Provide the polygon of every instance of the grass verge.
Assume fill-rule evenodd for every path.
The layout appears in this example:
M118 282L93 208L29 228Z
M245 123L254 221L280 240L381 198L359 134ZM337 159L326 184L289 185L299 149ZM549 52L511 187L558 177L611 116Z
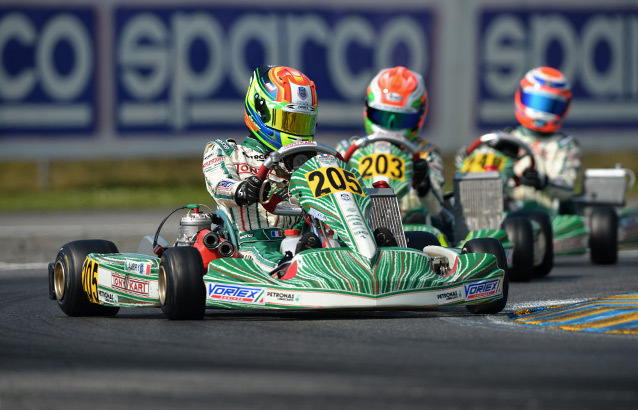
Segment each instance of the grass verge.
M33 161L22 161L0 162L0 211L44 211L67 210L156 208L161 209L175 207L189 203L200 203L212 205L212 201L205 187L200 157L187 158L84 161L54 161L44 164ZM583 168L605 168L620 163L632 169L638 162L638 152L615 152L602 155L595 153L586 154ZM447 154L444 158L446 173L446 191L452 190L453 156ZM638 198L638 186L634 186L628 193L628 198Z

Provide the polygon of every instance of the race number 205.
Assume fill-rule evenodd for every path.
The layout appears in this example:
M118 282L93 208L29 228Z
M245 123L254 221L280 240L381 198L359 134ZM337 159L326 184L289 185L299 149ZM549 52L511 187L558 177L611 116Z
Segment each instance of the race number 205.
M93 303L99 303L98 294L98 278L97 278L99 263L89 258L86 258L83 265L82 272L82 281L83 289L89 301Z

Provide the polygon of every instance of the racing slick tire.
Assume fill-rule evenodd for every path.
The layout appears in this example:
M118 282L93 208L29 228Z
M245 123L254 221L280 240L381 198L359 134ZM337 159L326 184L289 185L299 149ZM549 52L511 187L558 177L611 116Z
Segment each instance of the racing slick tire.
M162 254L159 268L158 287L161 310L169 320L200 320L204 318L205 308L205 288L203 277L205 273L201 256L196 248L189 246L177 246L166 249Z
M503 310L507 302L509 287L509 270L507 264L507 257L501 244L496 238L476 238L466 242L462 248L462 254L473 253L488 253L492 254L496 257L498 267L504 270L504 277L502 293L502 298L495 301L485 303L465 306L471 313L478 314L496 314Z
M421 231L405 231L405 235L406 239L407 247L418 250L422 251L425 246L433 245L440 246L440 243L437 237L433 234L429 232Z
M529 210L527 211L516 211L510 215L514 216L527 218L538 223L541 229L545 243L544 245L545 253L540 264L534 267L534 277L542 277L548 275L553 268L554 261L553 234L551 216L546 212L534 210Z
M105 306L90 302L83 287L82 278L83 265L87 255L91 253L109 254L119 252L115 244L109 241L95 239L91 240L81 240L70 242L62 246L57 255L53 269L53 284L56 298L62 311L69 316L115 316L118 312L120 307Z
M530 220L520 217L508 217L502 222L502 227L506 232L509 240L513 243L512 258L512 267L510 270L510 280L519 282L530 281L534 273L534 241L532 224Z
M610 206L598 206L592 210L590 218L590 233L589 238L590 258L593 263L607 265L616 263L618 255L618 217L614 208Z

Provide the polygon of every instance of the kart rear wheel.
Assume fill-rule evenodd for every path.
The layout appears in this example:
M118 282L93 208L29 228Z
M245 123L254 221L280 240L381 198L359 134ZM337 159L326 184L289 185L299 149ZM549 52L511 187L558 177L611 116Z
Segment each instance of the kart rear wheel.
M498 267L504 270L504 277L502 293L502 298L497 301L465 306L471 313L480 314L495 314L503 310L507 302L509 286L509 270L507 264L507 258L502 245L496 238L476 238L466 242L462 249L462 254L473 253L490 253L496 257Z
M440 243L437 237L433 234L429 232L423 231L405 231L405 235L406 239L407 247L418 250L422 251L425 246L433 245L440 246Z
M102 254L119 253L115 243L109 241L97 240L81 240L70 242L62 246L56 257L53 269L53 286L58 304L64 313L70 316L114 316L119 311L119 307L104 306L90 302L84 290L82 282L82 271L84 260L89 253L98 253Z
M502 224L503 229L507 232L508 238L514 245L512 253L512 267L510 271L510 279L513 281L530 281L534 273L534 241L532 225L528 219L520 217L507 217Z
M158 288L161 308L166 317L171 320L202 320L205 312L205 288L203 280L204 270L202 259L198 250L190 246L176 246L165 250L162 255L159 269Z
M527 218L536 222L540 225L544 243L545 252L542 260L540 264L534 267L534 277L542 277L548 275L553 268L554 257L552 224L550 215L546 212L540 211L530 210L528 211L518 211L511 214L513 216Z
M593 264L614 264L617 262L618 250L618 217L614 208L609 206L600 206L593 209L590 218L590 234L589 238L590 258Z

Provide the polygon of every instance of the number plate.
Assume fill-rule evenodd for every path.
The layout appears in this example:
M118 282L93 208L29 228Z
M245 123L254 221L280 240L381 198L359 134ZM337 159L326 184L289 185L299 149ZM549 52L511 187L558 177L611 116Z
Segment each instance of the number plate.
M502 155L494 153L477 153L465 159L460 172L482 172L496 170L502 171L505 167L506 163L506 157Z
M373 153L373 154L362 156L359 160L359 172L364 180L377 176L384 176L388 178L400 181L405 181L405 160L402 158L391 154L381 153Z
M338 192L346 191L361 196L365 196L363 189L359 183L355 174L342 168L332 167L326 167L313 170L304 175L315 198L319 198L323 196Z

